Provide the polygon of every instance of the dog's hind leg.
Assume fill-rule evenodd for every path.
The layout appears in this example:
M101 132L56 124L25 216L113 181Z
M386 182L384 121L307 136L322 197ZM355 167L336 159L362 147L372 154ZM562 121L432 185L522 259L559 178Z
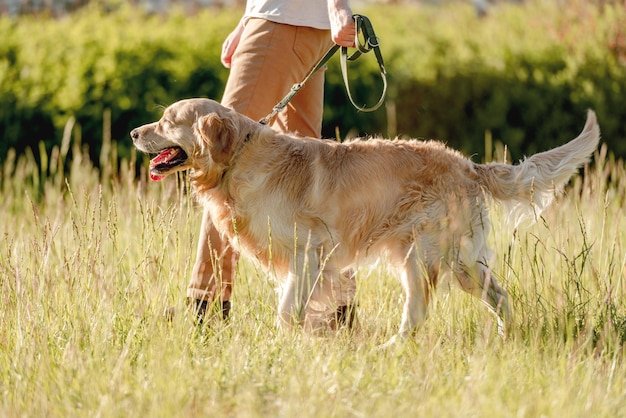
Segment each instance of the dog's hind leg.
M425 320L427 315L427 311L432 292L436 285L439 273L439 264L427 264L419 257L417 257L417 252L413 247L401 265L401 282L405 292L405 300L400 328L397 334L380 347L384 349L391 347L398 342L405 340L410 336L416 332L419 327Z
M423 323L426 318L428 305L430 298L430 287L428 277L431 282L435 283L438 269L429 268L428 270L418 255L414 246L405 258L403 268L401 272L401 281L405 294L405 300L401 324L398 334L401 338L405 338L415 332L419 326ZM429 277L432 275L436 277Z
M357 321L356 316L356 274L353 269L349 269L342 272L336 267L332 265L326 264L316 284L309 300L306 312L306 323L314 328L324 324L330 329L335 330L345 327L349 329L355 326ZM316 315L320 324L315 325L315 319Z
M461 288L468 293L482 300L497 317L498 321L498 331L502 336L506 336L506 328L511 325L511 321L512 317L507 292L496 280L493 276L489 267L484 263L476 262L473 267L461 264L456 270L455 276Z

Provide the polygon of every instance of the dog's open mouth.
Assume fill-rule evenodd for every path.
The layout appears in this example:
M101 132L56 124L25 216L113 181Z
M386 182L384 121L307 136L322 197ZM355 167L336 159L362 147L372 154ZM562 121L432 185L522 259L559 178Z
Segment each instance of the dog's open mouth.
M188 158L187 154L179 147L171 147L163 150L155 157L150 162L150 178L155 181L160 181L175 168L185 163Z

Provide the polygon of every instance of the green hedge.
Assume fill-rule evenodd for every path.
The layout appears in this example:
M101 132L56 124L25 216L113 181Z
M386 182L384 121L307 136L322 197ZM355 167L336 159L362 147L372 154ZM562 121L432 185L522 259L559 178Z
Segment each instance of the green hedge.
M330 62L327 77L324 135L328 137L370 134L395 135L442 139L480 160L485 153L485 137L489 134L507 145L514 159L561 143L580 132L587 107L597 110L603 132L603 139L617 155L626 157L626 14L623 8L607 6L601 9L577 1L562 11L555 2L527 1L525 6L505 5L494 7L487 18L478 19L469 5L455 4L443 7L378 5L355 11L369 15L381 40L390 82L386 106L373 113L359 113L347 102L337 56ZM65 124L73 116L78 123L73 136L83 138L96 162L102 140L110 134L123 157L132 146L127 133L134 127L159 117L163 107L183 97L201 96L219 99L228 73L218 61L222 41L239 19L241 10L208 10L191 17L174 11L168 16L148 16L135 9L124 7L109 13L91 7L61 20L30 18L0 19L0 163L10 148L38 150L42 140L48 149L60 143ZM372 53L349 66L350 87L361 103L374 103L381 89L377 67ZM104 114L110 114L110 126L103 126Z
M83 143L89 145L92 155L96 158L103 136L110 132L113 139L119 141L122 152L130 148L129 129L159 117L163 107L178 99L191 96L220 97L227 72L219 63L221 40L237 21L235 13L211 11L193 18L175 12L166 18L141 14L138 10L123 8L113 13L104 13L92 7L60 20L40 20L36 18L21 18L16 21L5 19L0 21L0 94L0 160L11 146L21 150L28 146L35 148L38 141L44 141L48 148L60 142L63 129L70 117L75 117ZM111 115L111 125L103 129L103 116L109 110Z

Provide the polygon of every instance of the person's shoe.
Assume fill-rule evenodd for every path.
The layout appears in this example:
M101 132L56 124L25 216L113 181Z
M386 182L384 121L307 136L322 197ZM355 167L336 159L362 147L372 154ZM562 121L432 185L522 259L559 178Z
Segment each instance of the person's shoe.
M229 318L231 308L231 304L230 301L226 300L228 301L222 301L222 314L223 320L228 320Z
M338 306L330 325L332 329L338 329L344 327L349 329L353 329L357 322L356 311L356 304L346 305Z
M210 303L206 300L195 299L192 308L196 315L196 321L198 325L202 325L203 321L207 314L207 310L210 309L213 304L212 302ZM221 306L222 320L228 320L230 314L231 306L230 301L222 301Z

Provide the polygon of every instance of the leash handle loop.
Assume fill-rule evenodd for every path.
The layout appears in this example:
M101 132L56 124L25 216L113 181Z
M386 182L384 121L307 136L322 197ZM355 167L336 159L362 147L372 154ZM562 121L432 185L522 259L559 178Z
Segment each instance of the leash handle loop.
M355 14L353 17L356 27L355 43L357 50L352 55L348 56L348 49L342 46L341 55L341 67L347 95L353 106L358 110L364 112L371 112L379 108L382 104L386 95L387 85L386 71L382 55L380 51L380 40L375 33L372 25L368 18L362 15ZM379 66L383 87L381 95L377 103L370 107L362 106L357 105L353 99L350 91L347 73L347 61L354 61L363 54L373 50ZM363 42L359 34L363 35Z
M348 98L352 104L357 110L365 112L370 112L379 108L383 102L386 94L387 86L386 71L380 49L380 39L376 36L372 25L368 18L362 15L355 14L353 17L356 26L355 45L357 50L348 57L347 47L341 47L341 67L345 86ZM379 65L383 87L381 95L377 103L373 107L358 106L353 99L350 91L347 73L347 61L354 61L363 54L373 51L374 51ZM334 44L317 64L308 74L302 82L293 85L289 93L275 106L270 114L260 120L259 123L266 125L270 122L273 117L285 108L294 95L301 89L311 76L324 66L341 46ZM361 40L360 33L363 37L363 41Z

